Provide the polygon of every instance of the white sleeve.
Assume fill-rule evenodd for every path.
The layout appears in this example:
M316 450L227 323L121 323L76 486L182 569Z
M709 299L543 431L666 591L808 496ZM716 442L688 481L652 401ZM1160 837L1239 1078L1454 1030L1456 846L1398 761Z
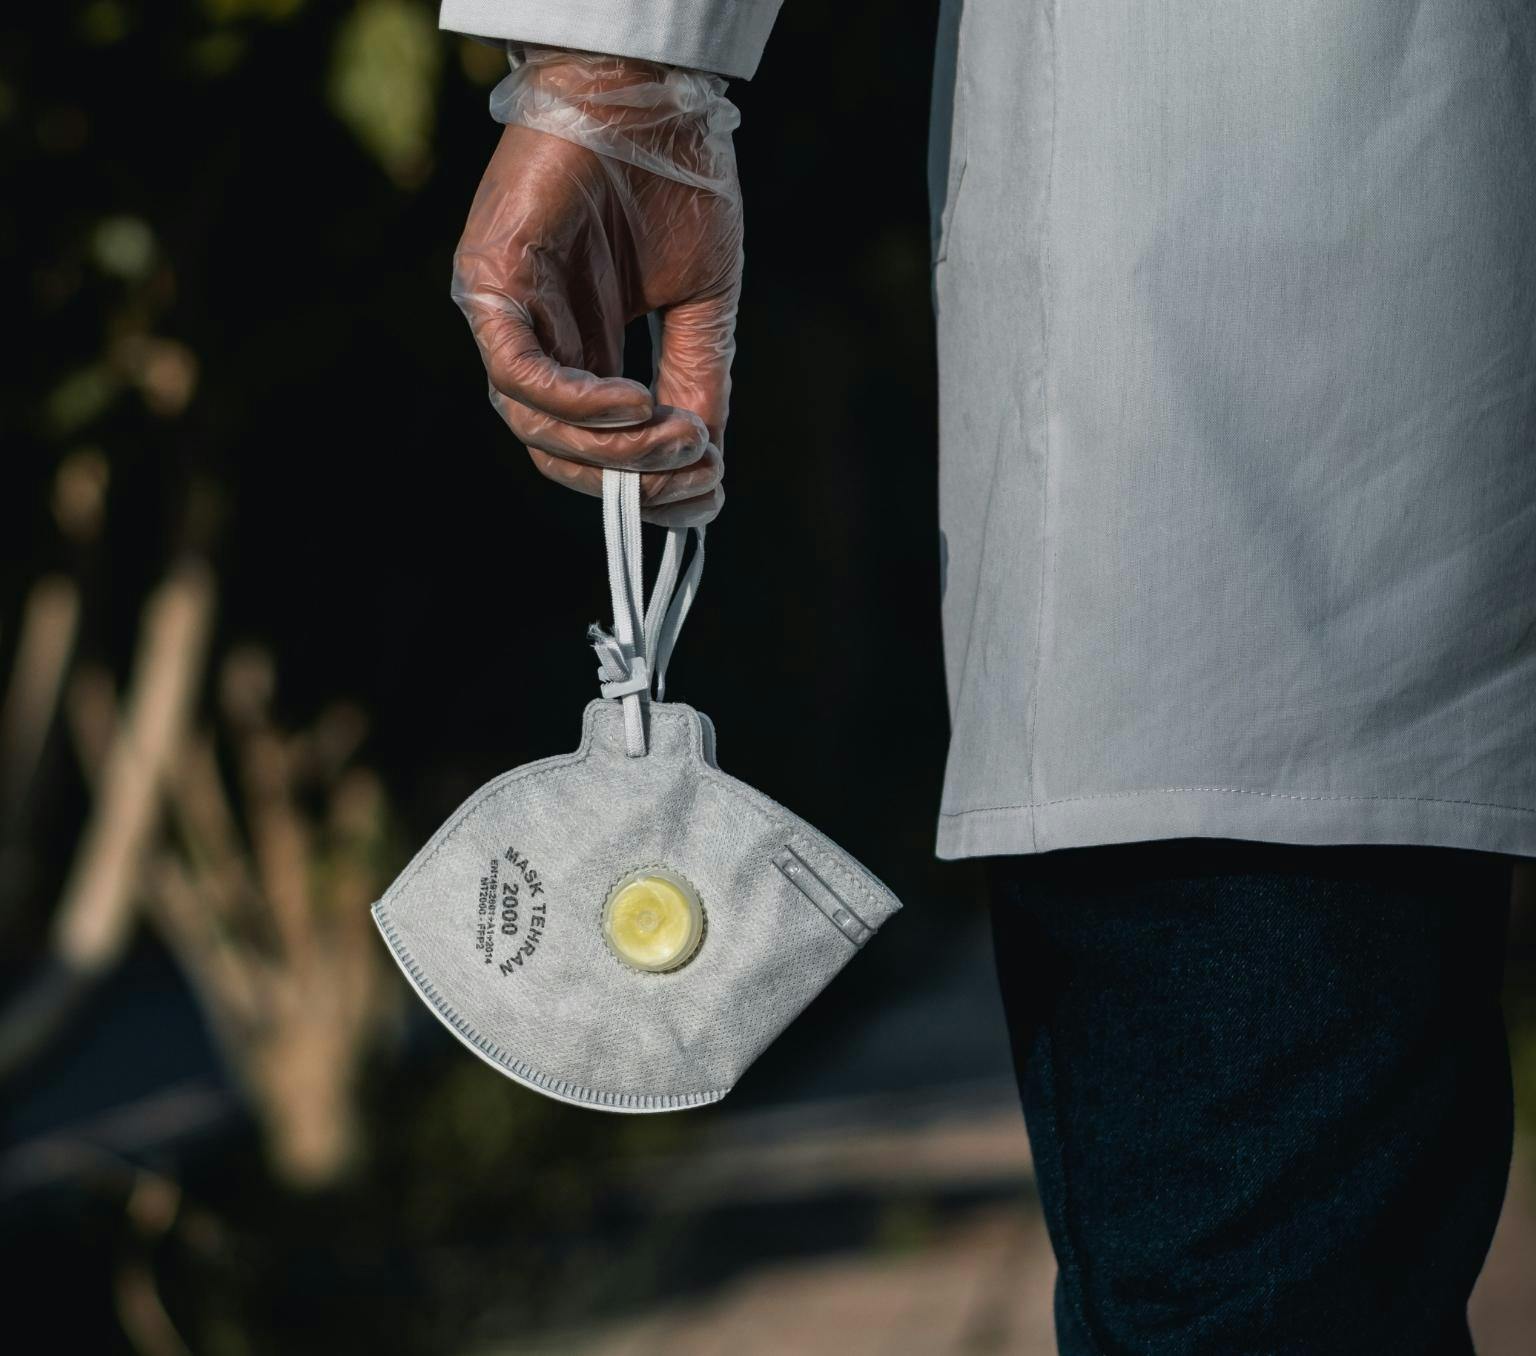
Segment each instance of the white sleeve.
M782 0L440 0L439 28L485 39L505 39L647 59L743 79L753 76Z

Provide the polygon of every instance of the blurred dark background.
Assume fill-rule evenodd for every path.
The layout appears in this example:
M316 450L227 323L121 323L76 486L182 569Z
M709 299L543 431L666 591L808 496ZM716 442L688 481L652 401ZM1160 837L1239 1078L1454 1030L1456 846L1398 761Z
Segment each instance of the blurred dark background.
M928 1285L949 1326L851 1350L1046 1350L1050 1277L991 979L979 863L941 864L931 856L946 733L938 622L934 387L925 160L935 5L786 4L757 79L731 83L747 212L747 264L727 456L728 505L710 537L710 569L671 673L671 691L715 718L722 765L830 832L892 886L909 907L765 1055L722 1107L671 1117L604 1117L540 1099L472 1059L403 991L365 907L472 788L508 767L573 748L595 677L583 627L607 612L598 504L541 481L491 409L470 332L448 295L451 251L498 129L485 105L506 64L499 50L439 31L427 0L90 0L10 9L0 21L0 313L4 318L0 596L0 1228L13 1326L40 1319L63 1350L143 1353L632 1351L811 1350L772 1325L815 1308L818 1277L846 1298L817 1328L840 1343ZM1528 903L1517 912L1510 1009L1528 1110L1531 946ZM778 1305L754 1321L723 1300L771 1273ZM675 1336L707 1302L717 1306L693 1347Z

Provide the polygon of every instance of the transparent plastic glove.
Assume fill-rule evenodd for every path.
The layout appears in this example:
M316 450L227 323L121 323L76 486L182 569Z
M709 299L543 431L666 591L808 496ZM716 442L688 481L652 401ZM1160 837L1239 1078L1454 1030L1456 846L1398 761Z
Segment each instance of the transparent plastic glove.
M529 47L513 55L514 69L492 92L492 115L507 124L477 192L455 258L452 294L469 321L487 369L492 402L546 477L600 497L604 466L640 471L644 519L677 528L709 522L723 505L722 456L742 264L743 220L731 133L740 119L720 77L636 59ZM621 376L625 325L652 312L656 369L652 390Z

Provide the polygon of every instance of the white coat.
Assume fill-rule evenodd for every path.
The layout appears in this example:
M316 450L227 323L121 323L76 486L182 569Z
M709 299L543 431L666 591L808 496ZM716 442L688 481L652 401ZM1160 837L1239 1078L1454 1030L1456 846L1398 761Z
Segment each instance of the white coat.
M1522 0L1288 0L1282 4L1216 4L1197 0L949 0L940 21L932 146L940 403L940 560L951 739L936 841L940 856L959 857L1191 835L1306 843L1428 843L1536 856L1536 4ZM751 77L778 9L777 0L445 0L440 22L455 31L635 55Z

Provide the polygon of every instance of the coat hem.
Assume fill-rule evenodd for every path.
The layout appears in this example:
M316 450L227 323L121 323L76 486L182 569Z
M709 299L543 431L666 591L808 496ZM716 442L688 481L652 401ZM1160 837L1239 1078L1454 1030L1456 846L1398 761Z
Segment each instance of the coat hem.
M618 6L601 0L441 0L438 28L483 40L510 40L646 59L744 80L755 74L779 9L780 0L629 0Z
M1244 788L1194 787L1137 791L940 813L935 853L943 861L995 855L1027 855L1062 848L1179 837L1216 837L1299 844L1388 844L1444 846L1536 858L1536 808L1446 799L1357 795L1316 795Z

